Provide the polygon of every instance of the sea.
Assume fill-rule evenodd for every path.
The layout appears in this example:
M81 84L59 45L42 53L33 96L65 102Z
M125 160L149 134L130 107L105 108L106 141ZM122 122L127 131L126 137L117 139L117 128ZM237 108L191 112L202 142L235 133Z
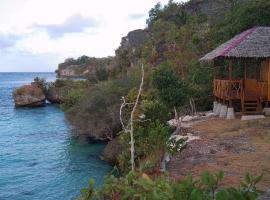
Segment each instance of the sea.
M15 108L12 96L12 91L16 88L29 83L36 77L44 78L48 81L53 81L57 78L54 73L0 73L0 200L68 200L73 199L80 194L80 189L88 186L89 178L94 178L96 186L102 185L103 177L112 169L108 164L100 160L98 156L104 147L102 144L90 144L73 136L71 127L65 119L64 114L60 109L58 105L47 104L47 106L39 108Z

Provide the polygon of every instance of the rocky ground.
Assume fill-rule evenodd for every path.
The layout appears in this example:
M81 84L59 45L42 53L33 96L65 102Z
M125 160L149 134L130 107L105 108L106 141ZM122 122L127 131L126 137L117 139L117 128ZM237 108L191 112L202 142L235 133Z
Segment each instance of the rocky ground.
M196 179L202 172L206 170L214 172L222 169L225 173L225 179L221 184L225 186L238 186L240 181L244 179L245 172L250 172L255 175L264 174L263 180L258 184L259 188L265 190L269 189L270 183L270 117L262 120L242 121L240 119L228 120L213 118L201 122L195 123L190 131L195 135L200 137L200 139L189 142L186 148L171 159L167 166L170 174L173 178L180 179L187 175L188 173L192 173Z

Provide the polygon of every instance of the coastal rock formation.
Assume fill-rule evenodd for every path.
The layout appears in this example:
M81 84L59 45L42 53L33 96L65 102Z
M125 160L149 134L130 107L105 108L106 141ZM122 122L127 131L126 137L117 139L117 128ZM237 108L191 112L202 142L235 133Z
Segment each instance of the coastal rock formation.
M45 104L45 96L41 88L40 88L34 84L30 84L32 85L25 85L13 91L13 97L15 104L16 107L37 107L44 106Z
M58 104L63 103L62 94L61 96L62 92L62 89L57 87L50 87L47 92L46 95L46 99L50 102L56 104Z
M130 31L127 35L121 39L121 43L119 47L115 52L116 56L115 58L119 66L124 65L121 67L133 67L137 65L139 60L141 48L150 35L147 29L143 30L142 29L138 29L136 30Z
M64 62L59 64L57 69L56 72L58 77L63 78L84 78L90 76L98 76L100 71L98 70L108 70L113 64L114 57L97 58L93 57L89 57L84 55L76 59L71 58L67 58Z
M81 78L90 77L95 79L100 80L104 79L104 72L105 74L109 71L113 71L120 66L124 65L124 67L132 67L136 65L138 61L138 56L140 53L140 49L143 44L149 36L148 31L139 29L129 32L126 36L122 38L120 47L116 51L116 56L112 57L97 58L93 57L89 57L84 55L76 59L71 58L67 58L64 62L59 64L56 72L58 77L63 78ZM123 61L123 57L127 58L127 60Z
M120 138L116 138L112 140L106 145L106 146L103 151L100 157L101 159L113 165L116 164L117 160L117 156L122 153L123 147L118 139Z

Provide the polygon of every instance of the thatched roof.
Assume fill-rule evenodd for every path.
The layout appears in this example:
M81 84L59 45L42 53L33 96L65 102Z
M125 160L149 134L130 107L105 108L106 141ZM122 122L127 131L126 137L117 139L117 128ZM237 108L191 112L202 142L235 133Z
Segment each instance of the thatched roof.
M270 27L254 27L252 28L247 30L221 45L200 59L202 61L207 61L219 58L269 58L270 56Z

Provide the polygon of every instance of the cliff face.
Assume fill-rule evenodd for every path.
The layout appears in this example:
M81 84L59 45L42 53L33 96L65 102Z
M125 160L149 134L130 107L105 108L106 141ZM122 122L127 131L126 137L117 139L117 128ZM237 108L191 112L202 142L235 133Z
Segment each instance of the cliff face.
M114 58L112 57L101 58L97 58L85 56L82 56L76 59L70 58L69 58L64 61L64 62L59 64L56 72L58 76L58 77L63 78L72 77L70 78L75 78L91 76L96 76L97 71L101 69L108 70L113 64L113 62Z
M147 38L148 34L146 30L139 29L137 30L136 30L129 32L127 36L122 38L121 40L121 44L120 48L124 48L122 49L127 50L131 48L135 51L138 50Z
M129 66L126 67L131 67L137 64L138 56L140 48L144 42L147 38L148 34L146 30L135 30L128 33L128 35L122 38L121 43L119 47L116 51L116 56L113 57L97 58L85 56L82 56L76 59L70 58L66 59L64 62L59 64L56 72L59 78L66 78L70 77L72 78L79 77L96 76L97 71L102 70L110 71L116 68L120 68L121 64L121 57L125 57L128 61L124 64Z
M188 14L194 14L198 13L206 15L210 23L215 23L221 21L224 17L225 14L232 6L241 1L243 2L249 0L192 0L190 1L184 5L184 8Z
M72 65L71 63L71 65L64 63L60 64L59 63L58 72L57 70L58 77L64 78L67 77L80 77L84 74L88 74L86 73L88 72L87 67L83 67L83 68L79 65Z
M151 38L151 28L134 30L128 33L127 36L123 37L120 45L116 51L114 57L100 58L96 58L84 56L74 59L70 58L65 60L65 62L59 64L58 68L57 73L59 77L79 77L96 76L97 70L101 69L104 70L104 69L108 71L122 69L128 67L133 67L137 65L140 57L141 52L141 48L148 39ZM243 3L250 1L251 0L191 0L186 3L182 4L181 7L186 13L190 15L201 14L205 15L208 19L208 23L217 23L221 21L224 17L226 12L234 5L240 2ZM163 42L162 39L157 46L157 50L160 61L159 63L162 62ZM174 17L179 17L178 14L180 13L171 13L171 17L167 17L165 20L169 21L174 19Z
M121 39L121 43L119 47L116 51L115 53L116 55L116 59L117 63L120 68L129 67L133 67L137 65L140 57L141 49L141 48L146 40L147 40L149 36L149 32L146 30L139 29L129 32L127 36L126 36Z

